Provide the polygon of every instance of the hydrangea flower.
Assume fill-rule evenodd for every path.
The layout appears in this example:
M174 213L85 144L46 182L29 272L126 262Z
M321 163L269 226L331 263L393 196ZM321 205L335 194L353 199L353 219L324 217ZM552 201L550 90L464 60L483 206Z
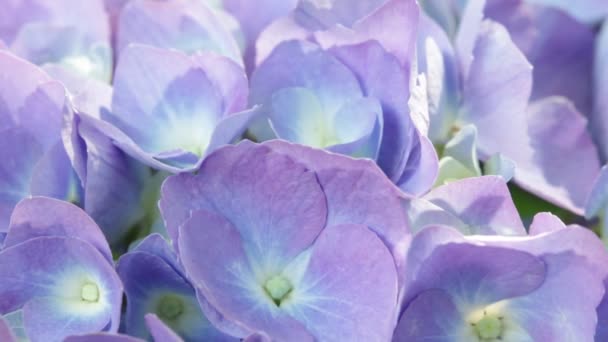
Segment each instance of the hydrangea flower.
M174 331L188 341L201 340L226 341L235 341L237 340L221 333L206 319L201 310L194 289L187 278L175 255L163 237L157 234L152 234L146 238L133 249L121 257L117 266L117 270L123 282L127 299L127 309L125 319L126 332L130 335L145 338L149 337L145 316L148 313L154 313Z
M112 53L109 24L103 0L80 1L76 0L59 0L55 1L35 0L18 0L3 4L3 9L0 15L0 37L12 52L38 65L52 64L59 65L78 74L109 82L112 74Z
M52 79L37 67L4 51L0 51L0 80L12 80L0 82L0 157L3 161L0 165L0 233L6 232L11 211L19 201L31 195L40 195L78 202L80 190L61 140L61 128L66 96L62 85Z
M131 1L122 9L118 25L117 46L119 54L130 44L137 43L160 47L177 49L189 54L205 51L210 51L230 58L237 63L242 64L241 53L237 44L232 35L213 11L206 6L204 1L198 0L172 0L166 1L144 0Z
M455 340L556 341L593 341L597 322L596 309L604 293L603 279L606 274L607 252L597 238L586 229L578 227L566 227L556 218L548 215L536 218L529 237L464 237L454 230L446 227L427 228L414 237L408 257L407 277L409 284L400 320L393 341L411 341L431 338L444 341Z
M248 91L246 78L243 69L227 58L210 53L201 53L191 57L179 52L138 45L133 45L122 52L115 75L111 111L104 110L99 121L87 116L81 117L112 139L115 144L128 154L154 169L172 172L193 171L199 166L205 155L224 144L230 143L237 139L257 113L256 109L244 110Z
M399 192L370 161L358 160L276 140L260 145L246 141L234 146L225 147L208 156L197 174L181 174L168 178L162 189L160 208L186 273L198 292L202 307L208 317L221 329L237 337L245 337L253 333L262 333L274 340L313 339L325 340L346 339L386 340L390 338L395 321L398 285L396 257L403 254L409 240Z
M73 334L103 331L116 332L119 326L122 295L122 284L114 270L110 248L98 226L80 209L69 203L43 197L36 197L20 202L13 212L7 236L0 252L0 315L14 313L21 315L26 336L33 341L56 341Z
M337 47L326 50L308 41L288 41L277 46L269 57L254 71L251 82L250 104L262 104L262 110L269 120L251 128L253 133L258 140L266 140L275 137L356 157L365 157L375 160L390 179L405 191L414 194L422 193L432 186L435 176L436 154L428 139L419 132L410 116L409 99L409 72L403 68L395 56L386 52L378 42L370 41L356 45ZM296 63L299 67L294 69Z
M591 181L599 170L597 151L586 128L587 122L570 102L560 97L550 97L528 104L532 83L532 67L512 41L506 29L501 25L489 20L483 20L484 1L469 1L464 8L452 42L446 33L430 18L422 16L419 39L419 66L427 75L430 116L429 136L441 152L451 139L459 138L463 143L473 139L459 136L468 124L474 125L477 132L476 142L479 159L487 162L486 168L502 170L500 164L515 163L514 180L521 187L553 203L578 214L582 213L585 199L592 186ZM440 179L451 178L442 176L443 168L452 167L453 163L440 162ZM471 157L472 149L463 165L466 168Z

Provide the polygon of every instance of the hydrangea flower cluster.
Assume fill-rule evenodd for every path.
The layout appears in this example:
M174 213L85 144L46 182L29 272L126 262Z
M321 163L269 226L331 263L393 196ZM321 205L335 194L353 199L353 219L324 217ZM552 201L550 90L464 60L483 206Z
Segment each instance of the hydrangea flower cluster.
M608 0L258 0L11 0L0 3L0 342L360 341L381 342L566 342L608 342Z

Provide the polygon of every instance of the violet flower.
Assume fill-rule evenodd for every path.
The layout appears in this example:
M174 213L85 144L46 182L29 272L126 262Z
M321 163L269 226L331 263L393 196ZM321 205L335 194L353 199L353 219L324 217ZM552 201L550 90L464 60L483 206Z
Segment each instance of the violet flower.
M605 266L608 255L603 245L589 230L579 227L566 227L555 217L539 214L532 225L530 237L464 237L454 230L446 227L426 228L414 238L408 257L411 261L407 270L408 287L400 322L395 332L394 341L417 341L431 338L443 341L457 340L558 341L593 341L597 322L596 309L604 294L603 280L608 271Z
M391 336L395 321L398 285L396 256L403 255L409 239L400 203L400 193L370 161L358 160L280 141L275 141L259 145L246 141L234 146L224 147L207 158L196 175L182 174L168 178L163 186L160 208L186 273L197 291L204 312L217 327L234 336L242 337L261 332L273 339L284 340L318 339L323 340L347 339L386 340Z
M304 41L290 41L278 45L269 57L254 71L251 82L250 104L262 104L262 111L268 117L267 122L260 122L251 128L251 132L258 140L266 140L275 137L356 157L365 157L375 160L389 178L406 192L414 194L424 193L435 181L436 154L428 139L418 130L410 116L409 97L409 71L403 68L397 58L387 52L377 41L370 41L356 45L337 47L325 50L315 44ZM294 69L294 63L300 67Z
M3 40L11 51L37 65L45 65L50 64L59 65L77 74L109 82L112 74L112 53L109 24L103 0L80 1L76 0L59 0L55 1L33 0L19 0L4 3L2 13L0 13L0 40Z
M100 121L85 115L82 120L87 120L100 131L112 139L115 144L132 157L155 169L171 172L193 171L199 166L205 155L222 145L230 143L237 139L257 113L256 109L245 110L245 103L248 91L245 74L239 66L227 58L210 53L202 53L191 57L179 52L137 45L133 45L122 52L115 76L111 110L103 112Z
M0 252L0 315L14 313L21 316L26 336L33 341L56 341L73 334L105 331L116 332L119 326L122 295L122 286L114 268L110 249L100 229L82 210L69 203L42 197L35 197L21 202L14 210L6 239Z

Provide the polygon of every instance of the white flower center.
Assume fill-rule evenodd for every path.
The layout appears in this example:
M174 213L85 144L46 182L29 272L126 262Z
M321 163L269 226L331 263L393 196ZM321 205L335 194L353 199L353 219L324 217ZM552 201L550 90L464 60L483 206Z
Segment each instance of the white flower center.
M82 286L81 291L81 298L83 301L90 302L98 302L99 298L99 290L97 285L93 283L87 282Z
M502 317L499 317L487 315L482 318L482 319L475 323L471 323L479 339L483 341L488 340L493 340L499 338L502 334L503 330L503 326Z
M275 275L267 280L264 285L264 289L270 298L274 301L277 306L280 306L281 302L285 300L293 289L293 287L291 283L288 279L281 275Z

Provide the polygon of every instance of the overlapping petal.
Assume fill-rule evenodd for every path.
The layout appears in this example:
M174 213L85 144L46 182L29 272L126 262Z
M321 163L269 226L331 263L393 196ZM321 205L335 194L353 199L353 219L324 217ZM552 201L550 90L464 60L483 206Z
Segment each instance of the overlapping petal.
M205 51L212 52L228 57L238 63L242 64L241 54L237 45L231 34L214 12L206 5L205 1L193 0L186 0L156 1L143 0L129 2L121 11L118 26L117 48L120 53L130 44L135 43L180 50L186 53L191 54Z
M242 110L235 99L242 99L244 89L238 85L245 77L242 69L224 65L232 63L225 58L211 56L209 60L200 55L190 57L177 52L142 46L132 46L123 52L116 73L111 110L102 114L103 121L94 121L95 127L113 140L115 144L128 154L153 168L174 172L194 170L211 148L232 142L246 129L246 125L257 114L255 109L234 113L233 110ZM240 92L230 91L236 87Z

